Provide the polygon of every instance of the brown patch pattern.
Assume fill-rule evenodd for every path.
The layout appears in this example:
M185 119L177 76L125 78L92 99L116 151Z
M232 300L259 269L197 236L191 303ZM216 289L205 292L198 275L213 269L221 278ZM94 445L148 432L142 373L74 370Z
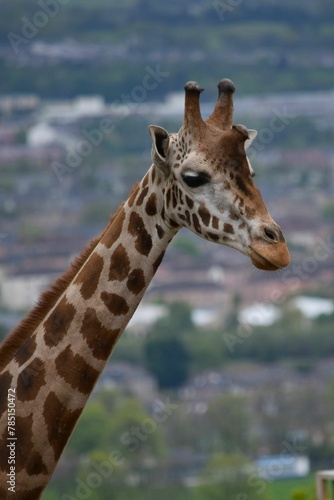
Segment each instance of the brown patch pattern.
M80 290L82 297L86 300L90 299L96 291L98 285L104 262L102 257L96 253L93 253L79 274L74 283L77 284L81 284Z
M113 253L110 259L110 263L109 278L110 282L115 280L120 281L124 280L127 276L130 270L130 263L127 252L123 245L119 244Z
M82 410L80 409L72 411L68 410L65 405L61 403L54 392L50 392L45 401L43 411L43 415L46 423L49 442L54 452L56 461L58 460L75 425L80 415Z
M20 367L21 366L27 361L30 359L34 352L36 348L36 341L35 336L32 337L27 339L22 345L15 357L15 362L16 360Z
M130 216L129 224L128 228L129 232L135 239L135 247L138 252L144 256L148 256L152 248L152 239L150 235L147 231L143 220L136 212L132 212Z
M119 329L114 330L110 330L104 327L98 319L95 310L89 307L85 313L81 329L81 333L84 339L85 339L95 358L105 360L109 357L110 353L120 331Z
M157 197L155 193L151 193L151 194L147 201L145 208L147 215L152 216L156 215L157 213Z
M11 388L12 375L7 371L0 375L0 415L3 415L4 413L7 409L7 404L8 388Z
M202 220L205 226L209 226L211 217L211 215L209 211L205 206L206 205L202 204L201 205L198 211L198 214Z
M145 188L143 188L139 195L137 200L136 203L137 206L141 206L148 193L148 191L149 189L147 185Z
M45 382L45 378L46 372L45 368L44 363L40 358L36 357L31 362L31 363L24 368L19 375L17 385L17 396L20 401L26 401L35 399L40 389L44 386Z
M236 177L235 179L238 189L247 196L251 196L251 192L248 185L247 185L240 175L236 175Z
M114 315L119 316L127 314L129 310L129 307L125 299L117 294L111 293L105 291L101 293L101 298L104 303L110 312Z
M42 457L39 453L35 451L31 451L28 463L27 464L26 471L31 477L31 475L48 474L48 470L44 462Z
M145 287L146 283L144 274L142 270L142 269L137 268L139 269L134 269L129 275L127 282L127 286L130 292L131 291L134 295L138 295Z
M26 417L21 417L18 415L16 415L15 424L15 432L20 446L16 446L16 461L15 466L17 472L25 468L30 454L33 448L32 435L32 431L33 415L31 414Z
M142 182L142 188L146 188L147 185L148 187L149 181L149 171L145 176Z
M192 223L194 228L197 233L201 234L201 227L199 221L199 220L196 214L192 214Z
M239 220L239 216L233 211L230 211L229 214L229 218L232 220Z
M194 205L194 202L187 194L185 198L186 202L186 203L190 210L191 209L192 209Z
M73 388L78 390L82 393L86 394L90 393L99 375L99 372L93 368L85 361L83 357L78 354L73 354L70 346L67 346L58 356L55 360L55 364L59 375Z
M16 454L16 471L26 470L29 475L42 474L47 474L48 471L41 455L37 451L32 451L34 447L32 439L33 435L32 431L33 415L25 417L16 416L15 429L17 439Z
M177 185L173 185L172 196L172 200L173 208L175 209L178 203L178 197L179 191Z
M153 264L152 266L153 270L153 274L155 274L157 270L163 259L165 252L166 251L162 251L161 253Z
M214 241L218 241L219 239L219 235L216 234L211 232L207 232L209 233L206 233L206 236L209 240Z
M223 236L222 239L224 242L229 243L227 242L231 242L233 241L231 237L227 236Z
M165 234L165 232L163 228L158 224L156 224L156 228L159 239L162 239Z
M156 169L154 165L151 170L151 183L154 184L156 176Z
M44 323L44 328L45 332L44 339L46 345L50 347L56 346L65 336L69 327L72 322L75 315L75 309L71 303L67 302L66 296L63 298L56 307L51 313L49 317Z
M219 218L215 216L213 216L212 219L212 227L217 230L219 229Z
M224 226L224 232L227 233L234 234L234 229L232 225L228 223L225 223Z
M104 235L101 241L107 248L111 248L111 247L119 238L122 231L123 225L124 220L126 215L123 205L118 211L113 219L110 224L109 228ZM130 203L131 196L129 200Z

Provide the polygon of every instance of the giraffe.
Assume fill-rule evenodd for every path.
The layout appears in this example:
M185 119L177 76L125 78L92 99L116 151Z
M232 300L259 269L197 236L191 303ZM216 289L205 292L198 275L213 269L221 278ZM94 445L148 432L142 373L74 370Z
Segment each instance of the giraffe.
M41 298L38 304L8 337L0 348L0 473L0 497L27 500L40 498L95 384L106 364L119 337L139 304L165 253L167 246L181 227L186 227L207 240L232 247L248 256L257 268L270 271L288 266L290 257L281 229L272 219L252 178L254 173L245 152L257 134L242 125L233 125L233 95L235 88L231 80L225 79L218 83L218 98L212 113L204 122L200 109L200 87L195 81L185 84L185 106L183 123L178 133L169 133L162 127L151 125L149 131L152 141L152 165L140 183L136 185L99 236L93 240L67 271ZM8 401L15 401L15 423L8 409ZM12 477L14 486L10 489Z

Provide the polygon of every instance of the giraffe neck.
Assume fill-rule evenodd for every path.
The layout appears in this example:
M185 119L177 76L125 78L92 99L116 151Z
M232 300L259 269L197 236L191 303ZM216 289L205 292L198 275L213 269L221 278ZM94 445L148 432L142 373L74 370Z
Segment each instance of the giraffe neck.
M8 387L16 390L16 425L17 451L15 468L17 499L38 498L47 485L70 435L118 339L140 302L161 261L167 247L177 230L167 225L163 217L163 199L158 196L161 173L152 167L139 186L135 188L129 198L106 229L77 273L60 295L51 309L47 311L37 327L29 333L20 348L4 368L0 377L0 391L2 400L6 400ZM6 453L0 453L0 497L6 499L8 466ZM6 450L7 430L7 415L4 407L0 423L1 450Z

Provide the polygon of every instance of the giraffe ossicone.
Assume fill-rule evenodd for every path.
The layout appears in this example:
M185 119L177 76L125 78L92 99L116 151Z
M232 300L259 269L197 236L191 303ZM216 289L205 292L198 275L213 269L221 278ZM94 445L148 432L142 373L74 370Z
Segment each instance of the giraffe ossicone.
M71 267L40 300L38 304L0 346L0 499L14 498L8 482L9 473L14 479L15 500L39 499L47 485L77 421L118 339L140 302L162 259L169 243L181 227L187 227L202 238L231 247L250 257L255 266L264 270L278 270L289 264L289 253L280 228L269 215L261 196L253 181L253 171L245 152L257 134L241 125L233 125L233 82L225 79L218 83L218 98L212 114L204 121L201 115L199 99L202 89L195 81L185 85L185 107L183 124L178 133L168 133L164 128L152 125L148 128L152 139L152 165L142 181L134 187L129 197L120 207L100 236L93 240ZM10 393L15 395L14 463L10 466L8 451L9 426L7 398Z

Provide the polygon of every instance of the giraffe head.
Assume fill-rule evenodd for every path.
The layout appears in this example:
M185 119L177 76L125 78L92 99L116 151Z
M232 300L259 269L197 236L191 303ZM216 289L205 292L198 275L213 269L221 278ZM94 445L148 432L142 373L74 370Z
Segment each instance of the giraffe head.
M152 149L153 164L164 173L164 210L166 220L172 225L179 227L184 226L204 238L236 249L249 257L257 268L268 270L276 270L287 266L290 261L289 252L281 230L269 214L259 191L253 181L254 172L246 155L246 151L258 133L241 125L233 125L233 95L235 88L231 80L225 79L218 83L219 94L213 113L204 121L201 116L199 100L202 90L196 82L188 82L185 87L185 108L183 125L178 133L170 134L163 128L151 125L149 129L153 144Z

